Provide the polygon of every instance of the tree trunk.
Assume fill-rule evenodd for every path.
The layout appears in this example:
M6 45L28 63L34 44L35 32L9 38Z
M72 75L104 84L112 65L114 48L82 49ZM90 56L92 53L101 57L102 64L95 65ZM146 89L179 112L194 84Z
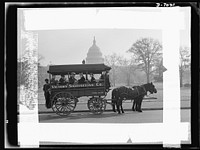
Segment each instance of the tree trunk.
M149 83L149 73L145 74L147 75L147 83Z
M147 83L149 83L149 79L150 71L150 66L149 62L150 64L149 59L146 65L145 63L146 67L145 65L145 71L147 79Z
M113 85L115 88L115 68L113 71Z
M148 71L146 71L147 83L149 83L149 76L150 72L149 74L149 68L145 69Z
M127 86L130 86L130 74L128 74L127 77Z
M180 73L180 87L183 87L183 70L181 68Z

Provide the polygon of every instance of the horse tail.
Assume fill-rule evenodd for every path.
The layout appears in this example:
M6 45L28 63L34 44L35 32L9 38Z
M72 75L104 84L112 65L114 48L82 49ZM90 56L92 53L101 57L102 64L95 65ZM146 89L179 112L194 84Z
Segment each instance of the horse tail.
M113 89L112 92L111 97L113 103L115 100L116 96L116 89ZM114 100L114 101L113 101L113 100Z
M111 102L113 111L116 112L115 108L116 102L116 98L115 100L116 96L116 89L113 89L111 95Z
M114 95L115 89L112 90L111 99L114 99Z

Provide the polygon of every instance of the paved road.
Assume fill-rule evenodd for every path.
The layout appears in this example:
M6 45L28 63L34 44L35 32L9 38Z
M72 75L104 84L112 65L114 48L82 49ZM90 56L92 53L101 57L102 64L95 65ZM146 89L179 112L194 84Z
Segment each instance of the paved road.
M153 100L144 100L142 104L142 109L147 109L145 110L153 109L157 110L159 109L163 109L163 102L161 101L156 100L152 99ZM88 111L87 104L86 102L82 103L81 101L79 102L78 102L76 107L74 111ZM53 113L53 110L51 109L47 109L44 104L39 104L38 107L39 113L45 113L50 112L48 113ZM182 100L181 103L181 108L190 108L190 101L188 100ZM123 108L126 109L131 109L132 107L132 102L130 101L128 101L123 103ZM111 110L112 108L110 104L107 104L106 106L106 110Z
M42 123L159 123L163 122L163 111L161 110L145 110L141 113L137 112L127 111L123 114L119 114L109 111L102 113L104 114L99 115L95 115L90 112L76 112L72 113L68 116L64 117L59 116L53 113L49 113L39 114L39 122ZM181 121L184 122L189 122L190 120L190 109L181 109Z

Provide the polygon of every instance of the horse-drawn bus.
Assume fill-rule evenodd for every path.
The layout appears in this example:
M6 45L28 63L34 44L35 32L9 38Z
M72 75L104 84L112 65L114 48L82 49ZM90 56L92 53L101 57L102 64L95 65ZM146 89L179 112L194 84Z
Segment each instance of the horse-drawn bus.
M85 96L89 97L88 98L87 103L88 108L92 113L97 114L102 114L106 107L106 102L104 99L107 94L109 90L110 85L109 80L108 73L111 68L109 67L104 64L74 64L72 65L50 65L48 70L50 83L49 94L50 92L50 105L54 112L59 115L64 116L62 115L66 116L73 112L77 104L79 98ZM79 81L75 76L79 75L80 75ZM60 80L56 79L57 78L58 78L61 77ZM72 79L74 79L73 82L72 81L71 83ZM81 79L83 78L84 80Z
M156 89L152 82L138 86L129 87L123 86L117 87L112 90L112 95L111 99L105 99L106 96L110 89L110 85L109 78L108 74L111 68L103 64L75 64L73 65L53 65L49 66L49 70L47 72L49 73L50 87L48 91L49 95L48 102L50 108L52 108L55 113L62 116L66 116L73 112L78 102L78 98L85 96L88 97L87 102L88 109L95 114L102 114L106 108L106 104L111 104L115 113L115 105L119 114L124 112L122 105L123 100L133 100L132 110L135 111L142 112L141 107L142 101L147 92L153 93L157 93ZM79 79L74 78L76 75L80 75ZM55 79L59 77L61 79Z

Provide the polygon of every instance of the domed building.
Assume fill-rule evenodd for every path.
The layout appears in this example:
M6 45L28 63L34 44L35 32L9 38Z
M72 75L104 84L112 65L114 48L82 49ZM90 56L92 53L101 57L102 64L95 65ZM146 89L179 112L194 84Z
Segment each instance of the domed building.
M86 64L93 64L100 63L104 63L104 57L103 59L102 54L99 47L96 45L96 41L94 36L93 45L89 48L86 59Z

